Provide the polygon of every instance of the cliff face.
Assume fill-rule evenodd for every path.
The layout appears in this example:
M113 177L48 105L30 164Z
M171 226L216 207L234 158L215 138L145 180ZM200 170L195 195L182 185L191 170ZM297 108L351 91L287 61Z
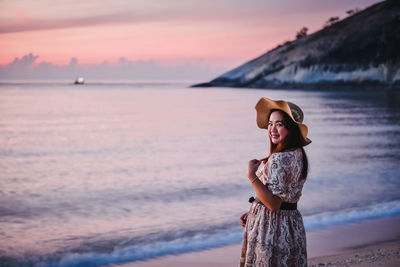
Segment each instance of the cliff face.
M196 86L252 87L263 88L318 88L322 86L329 87L355 87L400 88L400 0L389 0L374 5L354 15L310 35L301 38L286 45L274 49L261 56L250 61L220 76L208 83L200 84Z

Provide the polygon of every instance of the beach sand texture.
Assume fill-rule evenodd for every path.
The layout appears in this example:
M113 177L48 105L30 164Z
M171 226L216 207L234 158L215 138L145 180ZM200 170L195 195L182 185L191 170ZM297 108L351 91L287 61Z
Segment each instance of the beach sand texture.
M309 260L308 265L317 267L318 266L369 266L367 267L377 266L396 267L400 266L400 241L394 241L396 242L391 242L368 246L348 253L344 253L336 255L330 256L320 257Z
M309 260L308 266L386 266L391 267L400 266L400 226L400 216L395 216L386 218L376 219L344 225L313 231L307 233L308 251ZM237 266L240 253L240 245L233 245L204 251L196 252L173 256L167 256L152 260L128 263L120 265L112 265L122 267L147 267L178 266L182 267L191 266L198 267L202 266L215 267L226 267Z

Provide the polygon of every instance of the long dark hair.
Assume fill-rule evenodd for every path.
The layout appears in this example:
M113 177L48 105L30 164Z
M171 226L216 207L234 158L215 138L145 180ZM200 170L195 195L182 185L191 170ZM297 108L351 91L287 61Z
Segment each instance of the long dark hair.
M287 150L295 149L300 148L302 152L303 165L302 169L301 178L299 179L306 179L308 172L308 159L304 149L302 145L302 139L300 130L297 124L284 112L280 110L274 109L270 112L268 119L272 113L272 112L276 111L280 112L283 116L283 124L288 131L288 134L281 144L273 144L269 137L270 143L270 154Z

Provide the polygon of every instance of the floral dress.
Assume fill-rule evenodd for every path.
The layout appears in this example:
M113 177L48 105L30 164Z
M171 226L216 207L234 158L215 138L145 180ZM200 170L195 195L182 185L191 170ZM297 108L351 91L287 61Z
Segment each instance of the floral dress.
M298 210L279 210L272 212L266 207L254 200L250 208L245 228L240 261L240 266L244 266L248 267L252 266L307 266L306 237L302 217ZM300 179L303 164L301 148L296 150L274 153L269 158L266 164L262 163L257 170L256 174L260 179L274 195L278 196L285 202L294 203L299 200L305 179Z

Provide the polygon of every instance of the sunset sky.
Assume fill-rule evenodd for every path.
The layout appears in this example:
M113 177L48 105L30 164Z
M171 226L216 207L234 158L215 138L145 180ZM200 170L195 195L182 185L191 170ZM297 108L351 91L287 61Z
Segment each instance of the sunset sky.
M57 65L68 65L73 57L81 65L100 64L106 61L110 64L115 64L122 58L131 61L151 61L166 65L175 65L187 62L198 62L212 66L230 68L258 56L286 40L292 40L299 29L304 26L309 27L309 33L319 30L327 19L333 16L346 17L346 10L357 8L361 9L381 1L371 0L214 0L88 0L83 1L79 0L0 0L0 65L7 65L17 58L31 53L39 58L34 63L47 62Z

